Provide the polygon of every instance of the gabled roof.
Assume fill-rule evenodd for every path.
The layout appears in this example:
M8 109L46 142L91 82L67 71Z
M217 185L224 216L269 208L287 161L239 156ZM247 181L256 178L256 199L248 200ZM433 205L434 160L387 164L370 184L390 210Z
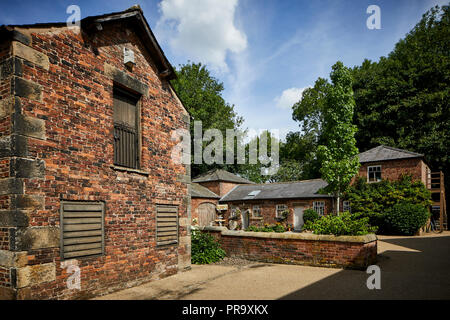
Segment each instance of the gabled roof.
M243 185L238 185L220 199L220 202L233 201L262 200L306 198L327 198L332 196L324 194L319 194L318 191L322 188L326 187L327 183L321 179L314 179L312 180L308 180L292 182L263 184Z
M232 182L242 184L254 184L254 182L250 181L239 176L224 170L220 169L215 169L210 171L209 171L193 179L192 182L199 183L204 182L219 181Z
M174 70L157 41L148 23L143 14L143 12L139 5L135 5L123 11L101 15L87 17L81 20L81 28L87 32L96 32L98 26L105 24L117 22L126 22L135 28L137 34L141 37L143 45L146 47L152 57L159 72L160 76L168 80L175 79L176 75ZM65 27L66 23L59 22L61 23L42 23L23 25L18 25L0 26L0 38L5 40L10 39L21 41L23 42L28 40L23 35L18 32L17 28L40 28Z
M191 186L191 197L194 198L203 198L218 199L221 197L219 196L207 188L202 186L201 185L196 183L192 183Z
M358 156L361 163L367 162L371 162L391 160L402 159L415 158L419 158L423 157L423 154L413 152L382 145L376 147L361 153Z

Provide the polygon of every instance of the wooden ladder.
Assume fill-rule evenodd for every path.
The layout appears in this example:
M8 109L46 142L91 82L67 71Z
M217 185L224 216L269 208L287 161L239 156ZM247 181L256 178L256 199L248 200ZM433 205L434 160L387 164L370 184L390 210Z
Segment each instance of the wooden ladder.
M427 188L432 192L432 198L434 194L439 194L439 201L433 201L432 205L434 208L439 207L439 220L436 221L436 225L441 231L448 230L448 220L447 216L446 203L444 181L444 175L441 170L438 172L429 172L427 180Z

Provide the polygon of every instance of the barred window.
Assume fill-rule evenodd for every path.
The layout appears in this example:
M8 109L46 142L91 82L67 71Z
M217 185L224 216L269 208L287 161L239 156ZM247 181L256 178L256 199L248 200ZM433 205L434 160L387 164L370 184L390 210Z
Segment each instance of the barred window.
M351 208L350 201L343 201L343 209L344 213L346 211L351 212Z
M281 214L288 209L287 205L283 204L279 204L281 205L276 205L276 217L279 218L283 215Z
M257 218L262 216L261 213L261 209L259 205L254 205L252 209L252 213L253 217Z
M381 166L369 166L368 169L368 182L377 182L382 180L381 175Z
M131 168L138 169L139 165L139 125L138 103L139 97L116 87L114 91L114 164L120 166Z
M314 201L313 204L313 209L317 212L319 216L323 216L325 212L325 202L323 201Z

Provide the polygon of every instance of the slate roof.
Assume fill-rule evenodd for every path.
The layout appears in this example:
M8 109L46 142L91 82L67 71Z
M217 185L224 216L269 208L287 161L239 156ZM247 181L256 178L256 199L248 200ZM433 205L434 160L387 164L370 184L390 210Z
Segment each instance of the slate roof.
M278 183L243 185L238 185L220 199L219 202L232 201L258 200L279 199L311 198L328 198L333 196L322 194L317 194L318 190L327 186L327 183L321 179L316 179L312 180L307 180L294 182Z
M191 186L191 197L194 198L203 198L218 199L221 197L207 188L202 186L201 185L196 183L192 183Z
M360 163L369 162L383 161L390 160L402 159L415 158L419 158L424 156L421 154L405 150L395 148L381 145L361 153L358 155Z
M255 183L239 176L224 170L220 169L215 169L210 171L209 171L193 179L192 182L198 183L200 182L221 181L231 182L243 184L253 184Z

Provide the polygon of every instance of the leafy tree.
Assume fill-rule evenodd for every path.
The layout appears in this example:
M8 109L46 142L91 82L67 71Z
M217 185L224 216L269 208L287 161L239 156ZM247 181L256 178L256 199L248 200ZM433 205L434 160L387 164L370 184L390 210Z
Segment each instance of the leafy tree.
M272 164L268 163L264 163L263 159L260 157L261 153L265 153L260 149L260 141L264 134L267 142L267 156L273 160L272 153L276 150L272 146L276 143L280 142L268 131L263 131L261 134L255 137L248 142L245 146L245 151L246 163L244 164L237 165L236 173L238 173L242 176L251 181L258 183L264 183L269 181L273 182L273 176L262 174ZM251 157L256 157L256 163L250 163ZM254 149L257 152L251 156L250 150Z
M337 204L337 212L339 215L339 205L341 194L345 191L353 177L357 174L359 167L358 150L356 146L355 134L357 130L356 126L352 124L354 108L354 102L352 86L352 77L349 69L344 66L341 62L337 62L332 68L330 76L332 84L328 86L325 95L326 97L323 109L323 129L322 136L324 144L318 146L318 152L321 163L321 170L322 178L328 182L327 190L335 195Z
M425 154L425 161L435 170L443 170L446 178L446 188L450 190L450 159L449 155L450 133L450 17L449 5L441 8L435 7L425 13L420 21L405 37L397 43L393 51L386 57L380 58L379 62L364 61L362 65L353 69L355 98L356 104L354 122L359 129L356 135L358 146L363 152L379 144L384 144Z
M225 139L225 129L239 129L243 122L243 118L237 115L234 109L234 106L227 103L222 96L224 88L223 84L213 77L205 66L200 63L189 63L180 66L176 71L178 78L172 81L174 88L185 106L195 120L196 121L202 121L202 135L205 130L213 128L221 131ZM192 176L200 174L216 167L223 167L232 171L236 171L236 167L229 168L225 165L220 165L192 164ZM194 124L191 120L191 139L194 139L193 128ZM225 140L224 138L224 149L225 147ZM192 140L192 149L194 145Z
M292 106L293 112L293 120L300 122L300 126L303 134L309 135L313 135L318 142L321 134L323 119L323 111L325 103L325 97L329 84L327 80L322 78L318 78L315 83L314 87L305 89L302 94L302 99Z
M291 181L318 178L320 175L320 165L316 157L317 139L313 132L303 134L299 132L289 132L286 137L286 141L280 143L280 165L281 163L280 171L282 172L274 177L275 181Z

